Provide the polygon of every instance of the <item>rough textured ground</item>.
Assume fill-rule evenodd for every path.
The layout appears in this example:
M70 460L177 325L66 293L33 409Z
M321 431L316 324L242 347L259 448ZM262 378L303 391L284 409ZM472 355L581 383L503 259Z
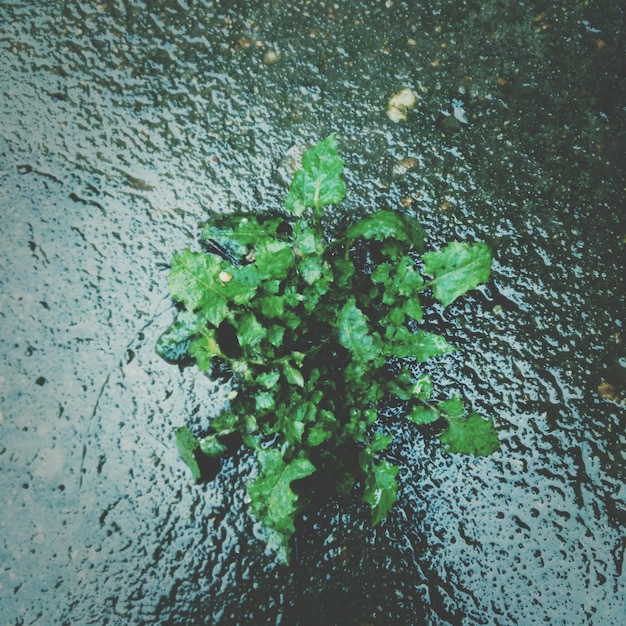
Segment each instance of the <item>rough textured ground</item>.
M621 624L626 608L624 573L626 490L623 485L626 369L624 349L624 273L625 15L620 2L452 2L247 2L104 0L100 2L0 2L0 483L0 623L5 624L326 624L330 625ZM285 193L284 156L291 147L339 132L350 192L341 210L346 215L379 207L406 210L420 219L435 244L455 238L488 241L496 253L491 285L457 305L441 324L459 350L441 364L438 384L463 391L479 411L493 415L501 431L502 453L478 460L445 456L425 434L386 415L397 441L390 453L401 467L400 502L385 524L373 531L359 503L328 500L306 512L297 534L297 551L289 569L274 564L245 505L245 481L255 471L246 455L229 462L213 485L194 487L174 448L172 426L209 419L222 406L224 390L189 370L181 372L156 358L153 344L172 318L165 279L171 254L195 241L197 225L213 211L278 209ZM407 86L420 97L405 122L391 122L386 113L388 99Z

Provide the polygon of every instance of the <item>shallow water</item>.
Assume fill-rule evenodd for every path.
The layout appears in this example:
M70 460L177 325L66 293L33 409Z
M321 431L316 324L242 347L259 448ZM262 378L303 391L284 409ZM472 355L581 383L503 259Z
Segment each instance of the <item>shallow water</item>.
M541 624L621 624L626 608L623 563L626 544L625 441L624 266L625 14L618 1L552 3L550 10L536 2L402 2L296 3L122 0L95 3L0 2L0 347L0 481L5 502L0 518L0 618L7 624ZM503 452L481 460L446 456L428 434L403 423L389 409L383 418L396 437L390 456L401 468L400 501L384 525L371 530L364 505L330 500L305 512L290 568L276 565L244 503L246 481L255 469L245 453L228 462L214 484L194 486L175 449L171 428L187 421L204 423L221 408L225 390L188 369L181 373L155 356L154 343L173 317L165 281L172 253L194 243L198 224L213 211L280 209L285 192L285 155L291 147L319 139L335 129L340 136L349 190L342 214L400 206L422 221L434 246L453 238L488 241L496 258L491 284L452 307L441 322L458 351L440 364L438 384L464 393L478 411L496 418ZM405 122L394 123L385 115L388 98L405 86L420 96Z

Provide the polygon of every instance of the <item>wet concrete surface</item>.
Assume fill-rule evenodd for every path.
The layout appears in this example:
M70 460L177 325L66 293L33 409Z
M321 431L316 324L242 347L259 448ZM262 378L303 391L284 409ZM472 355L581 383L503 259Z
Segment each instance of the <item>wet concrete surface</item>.
M621 624L626 610L623 562L626 545L624 293L625 206L624 13L619 2L555 2L549 11L535 3L459 2L240 3L118 0L95 3L0 2L0 482L4 504L0 514L0 619L3 624L434 624ZM400 501L384 525L372 530L362 504L328 498L303 514L290 567L276 565L245 502L245 483L256 470L245 452L228 462L214 483L196 487L174 448L173 426L205 422L223 406L225 389L192 371L172 368L155 356L154 342L174 317L167 291L167 268L173 252L194 244L199 223L213 211L279 209L285 193L284 158L290 148L319 138L338 130L350 193L340 210L344 215L379 208L401 208L421 219L434 245L455 238L490 242L496 257L492 282L442 315L441 326L459 349L433 373L442 389L462 390L478 411L494 417L501 433L502 452L482 459L445 456L429 434L402 423L390 408L384 412L384 425L396 435L390 458L401 467ZM419 96L405 122L392 122L386 113L388 99L407 86Z

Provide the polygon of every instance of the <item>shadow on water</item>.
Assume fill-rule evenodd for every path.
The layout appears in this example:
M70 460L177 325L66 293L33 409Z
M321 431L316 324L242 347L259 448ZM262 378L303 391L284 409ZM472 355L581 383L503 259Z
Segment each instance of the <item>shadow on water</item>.
M626 598L624 584L626 366L623 330L625 231L623 147L626 139L624 8L616 1L550 3L488 1L303 3L107 0L97 3L1 3L0 68L0 318L0 479L6 503L0 516L0 616L3 624L270 624L295 625L621 624ZM339 218L382 207L408 211L423 223L433 247L453 239L488 241L496 253L492 282L441 314L440 328L458 349L432 372L442 393L461 391L478 412L495 417L504 450L481 459L445 456L429 433L404 423L386 406L382 422L395 436L389 459L400 467L400 501L386 522L373 530L360 503L320 497L299 522L292 564L280 567L266 550L261 525L248 514L245 485L257 469L243 450L227 462L213 483L194 486L176 453L172 429L186 422L204 428L225 402L228 386L161 362L153 346L173 315L167 292L167 268L174 251L196 244L199 223L215 212L280 210L289 154L334 130L339 132L349 192ZM390 96L407 86L419 97L406 122L392 122L385 112Z

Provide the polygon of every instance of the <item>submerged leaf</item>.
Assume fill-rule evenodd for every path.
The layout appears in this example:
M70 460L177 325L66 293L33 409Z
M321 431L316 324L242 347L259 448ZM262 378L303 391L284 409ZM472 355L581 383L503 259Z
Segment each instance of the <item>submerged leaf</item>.
M294 518L299 508L298 503L298 497L291 488L291 482L307 477L315 471L315 467L308 459L301 457L295 459L289 463L285 463L279 451L275 449L262 449L257 452L261 471L260 476L248 486L252 509L255 515L269 527L280 534L285 544L295 531Z
M470 244L462 242L452 242L440 251L423 254L424 272L435 277L432 282L434 296L446 307L458 297L463 295L480 284L488 281L491 268L492 256L489 247L483 243Z
M159 356L169 363L179 364L185 361L188 357L188 352L190 343L193 336L197 334L197 316L190 311L184 310L179 312L175 320L171 325L158 339L156 345L156 351Z
M441 433L440 440L445 446L447 451L453 453L473 454L477 456L485 456L491 454L500 448L497 432L491 419L485 420L474 412L466 419L450 419L448 429Z
M193 479L197 481L201 478L201 472L195 456L195 451L200 447L200 442L186 426L182 426L175 429L176 444L181 458L187 465L190 469L192 473Z
M384 460L379 463L373 461L369 463L363 468L366 473L366 483L363 498L370 506L372 510L372 525L376 525L385 518L388 512L396 501L397 497L397 483L396 478L399 468Z

